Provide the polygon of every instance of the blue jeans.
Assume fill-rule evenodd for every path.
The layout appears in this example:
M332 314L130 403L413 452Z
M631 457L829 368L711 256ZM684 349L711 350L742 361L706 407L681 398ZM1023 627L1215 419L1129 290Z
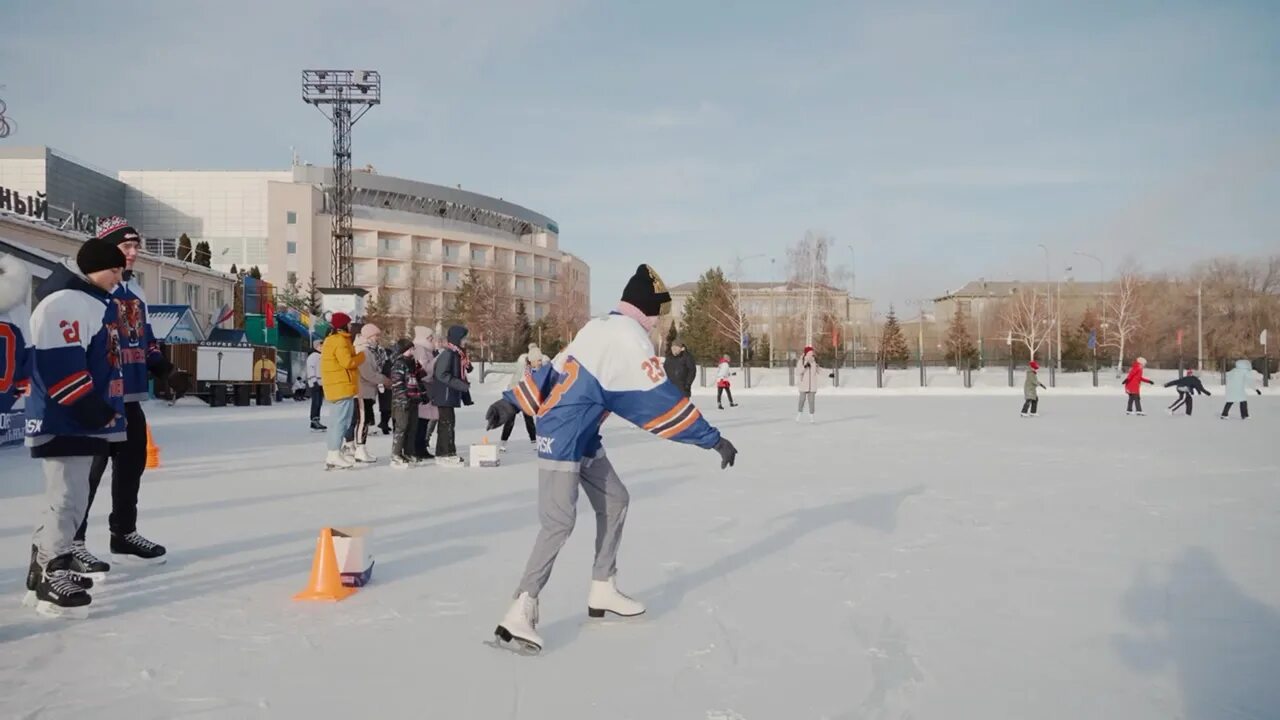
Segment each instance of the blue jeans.
M327 403L329 407L327 433L327 447L329 451L337 451L341 449L346 431L352 420L354 413L355 405L357 401L355 397L349 397Z

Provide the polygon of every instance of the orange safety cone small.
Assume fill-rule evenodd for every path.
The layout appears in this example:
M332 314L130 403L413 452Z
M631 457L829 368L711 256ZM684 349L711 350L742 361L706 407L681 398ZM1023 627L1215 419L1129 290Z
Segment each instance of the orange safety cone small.
M146 469L155 469L160 467L160 450L154 442L150 426L148 424L147 430Z
M331 528L326 527L322 529L317 542L310 579L307 588L293 596L293 600L319 600L336 601L344 599L357 591L355 588L344 586L342 582L333 541Z

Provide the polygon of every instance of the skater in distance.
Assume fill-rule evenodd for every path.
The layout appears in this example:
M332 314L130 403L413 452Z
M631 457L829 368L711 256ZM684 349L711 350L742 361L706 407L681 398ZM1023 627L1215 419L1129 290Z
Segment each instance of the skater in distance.
M736 407L737 403L733 399L731 388L731 376L737 374L731 371L729 356L725 355L720 358L716 374L717 382L717 401L718 409L724 410L722 401L722 397L727 394L729 401L731 407Z
M810 424L815 423L815 404L816 394L819 383L819 375L823 370L818 363L814 348L810 345L806 345L796 367L796 384L799 391L799 399L796 422L800 422L803 416L804 407L807 399L809 411L808 415ZM832 373L827 377L833 377Z
M1170 415L1174 415L1180 407L1185 407L1185 413L1188 417L1192 415L1195 393L1210 396L1212 393L1205 389L1202 382L1195 374L1195 369L1187 369L1185 376L1166 383L1164 387L1176 387L1178 395L1177 400L1167 408Z
M1036 361L1032 360L1028 365L1024 385L1024 402L1021 413L1021 417L1038 417L1038 389L1046 388L1038 379L1038 371L1040 367Z
M717 451L722 469L734 465L737 450L712 427L679 388L667 379L649 336L661 316L670 312L670 295L654 269L642 264L628 282L616 309L608 315L590 321L551 363L530 374L486 411L487 428L500 427L520 412L536 416L539 483L538 509L541 526L512 603L494 633L499 640L529 652L538 652L544 644L537 632L539 594L548 581L556 556L574 528L579 487L585 492L596 514L598 540L587 604L590 617L603 617L607 611L626 618L644 613L644 605L618 591L616 558L630 497L604 450L598 428L611 412L662 438Z
M1142 384L1155 384L1150 379L1146 378L1143 374L1147 361L1144 357L1139 357L1135 361L1128 373L1124 382L1124 387L1128 397L1128 401L1126 415L1144 416L1140 396Z
M1249 412L1247 399L1249 390L1260 396L1261 390L1253 386L1253 370L1250 362L1246 359L1238 359L1233 370L1227 372L1225 405L1219 418L1224 420L1228 418L1233 404L1239 403L1241 420L1249 419Z

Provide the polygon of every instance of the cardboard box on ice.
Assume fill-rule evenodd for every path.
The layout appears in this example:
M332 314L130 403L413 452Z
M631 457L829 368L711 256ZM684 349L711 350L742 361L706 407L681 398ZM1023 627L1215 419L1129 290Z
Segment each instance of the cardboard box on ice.
M483 443L470 445L469 460L469 467L494 467L499 465L498 446L494 444Z
M374 563L373 555L369 552L369 538L372 532L367 528L360 527L350 528L336 528L331 528L335 554L338 560L339 570L343 585L362 588L371 579Z

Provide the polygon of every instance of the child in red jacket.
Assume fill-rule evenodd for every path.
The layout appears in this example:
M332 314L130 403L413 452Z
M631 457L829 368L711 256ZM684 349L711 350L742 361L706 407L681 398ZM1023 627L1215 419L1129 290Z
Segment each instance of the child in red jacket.
M1127 415L1133 415L1144 416L1145 414L1142 409L1140 393L1142 384L1155 384L1151 380L1144 377L1143 373L1147 360L1140 356L1131 367L1124 382L1124 386L1128 396Z

